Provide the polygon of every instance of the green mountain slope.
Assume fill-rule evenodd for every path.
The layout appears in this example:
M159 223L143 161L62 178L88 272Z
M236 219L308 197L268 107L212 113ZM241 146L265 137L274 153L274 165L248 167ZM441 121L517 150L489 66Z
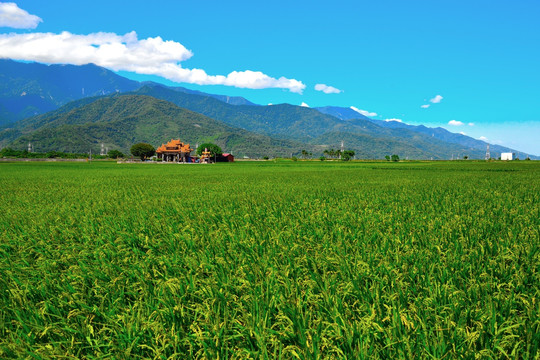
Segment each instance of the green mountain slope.
M388 122L379 120L370 120L377 125L390 128L399 129L405 129L430 136L448 143L458 144L463 147L477 149L481 154L485 154L487 145L487 143L481 140L475 139L469 136L457 133L453 133L443 128L439 127L433 128L422 125L411 125L392 121ZM498 157L503 152L516 152L516 150L503 146L494 144L490 144L491 156ZM538 156L528 155L532 158L538 159Z
M15 128L4 130L1 134L7 132L16 133L17 137L1 140L14 148L23 150L30 141L36 150L41 152L54 150L69 152L98 152L102 142L108 149L117 149L128 153L131 145L137 142L147 142L157 146L173 138L178 138L193 145L204 142L215 142L225 150L239 156L257 157L266 155L273 156L290 156L291 152L296 153L305 148L311 151L317 151L316 146L308 146L288 140L277 140L267 136L232 127L224 123L179 107L171 103L148 96L138 95L117 95L98 99L80 107L75 107L71 104L56 111L23 121Z
M250 131L292 139L316 138L341 122L339 119L321 113L317 110L285 104L265 106L230 105L211 97L179 92L163 86L145 86L134 93L147 95L171 102L181 107L200 113L204 115Z
M472 152L470 149L475 149L479 151L473 153L482 156L484 155L488 144L482 140L478 140L468 136L457 133L453 133L443 128L439 127L433 128L422 125L410 125L405 123L393 121L386 121L371 119L360 114L350 108L328 106L315 108L320 112L334 116L345 121L353 121L357 119L369 120L380 127L394 129L403 129L422 134L428 137L433 137L446 143L459 144L458 149L461 153ZM503 152L515 152L517 151L507 147L494 144L490 144L491 152L492 156L497 157ZM528 155L534 159L540 159L538 156Z
M448 159L459 154L468 156L472 158L483 158L485 151L455 143L451 143L405 128L389 128L380 126L367 119L342 120L314 109L284 104L268 106L235 106L224 103L212 98L192 94L180 93L162 86L145 86L135 92L166 100L188 109L241 128L275 137L305 142L325 148L339 148L343 140L346 148L357 151L360 158L382 158L386 155L395 154L412 159Z

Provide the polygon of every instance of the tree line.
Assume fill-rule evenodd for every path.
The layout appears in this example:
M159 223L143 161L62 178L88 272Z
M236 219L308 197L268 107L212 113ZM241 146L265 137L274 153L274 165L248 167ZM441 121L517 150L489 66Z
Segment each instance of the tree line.
M328 149L323 151L324 156L333 159L340 159L344 161L348 161L354 158L355 154L355 151L351 150L339 150L341 149L336 150L332 148L333 149Z
M57 151L39 152L30 152L27 150L17 150L7 147L0 150L0 158L16 158L39 159L53 158L66 159L82 159L90 157L88 153L73 153ZM109 158L114 159L126 157L123 153L117 150L111 150L105 155L93 154L91 158L98 159L104 159Z

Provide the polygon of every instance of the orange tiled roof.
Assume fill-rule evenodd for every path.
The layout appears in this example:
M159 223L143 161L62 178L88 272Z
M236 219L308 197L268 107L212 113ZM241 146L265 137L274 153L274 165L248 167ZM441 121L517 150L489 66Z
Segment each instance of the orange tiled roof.
M156 153L165 153L163 152L172 153L190 153L194 149L190 148L189 144L185 144L181 141L178 139L172 139L166 144L162 144L156 151Z

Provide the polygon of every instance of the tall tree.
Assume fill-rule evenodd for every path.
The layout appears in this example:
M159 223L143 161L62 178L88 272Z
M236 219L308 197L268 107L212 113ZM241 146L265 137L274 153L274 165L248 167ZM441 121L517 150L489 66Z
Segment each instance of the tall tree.
M132 146L130 150L132 155L138 157L143 161L147 158L153 156L155 153L155 149L152 145L145 143L137 143Z

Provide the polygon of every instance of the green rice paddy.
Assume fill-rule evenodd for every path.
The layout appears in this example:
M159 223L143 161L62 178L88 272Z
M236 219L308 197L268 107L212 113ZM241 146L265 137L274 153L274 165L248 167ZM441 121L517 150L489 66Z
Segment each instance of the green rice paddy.
M204 165L85 163L0 163L0 358L57 359L184 359L188 358L225 359L247 358L266 359L396 359L425 358L540 359L540 161L489 162L448 162L356 163L326 162L262 162Z

